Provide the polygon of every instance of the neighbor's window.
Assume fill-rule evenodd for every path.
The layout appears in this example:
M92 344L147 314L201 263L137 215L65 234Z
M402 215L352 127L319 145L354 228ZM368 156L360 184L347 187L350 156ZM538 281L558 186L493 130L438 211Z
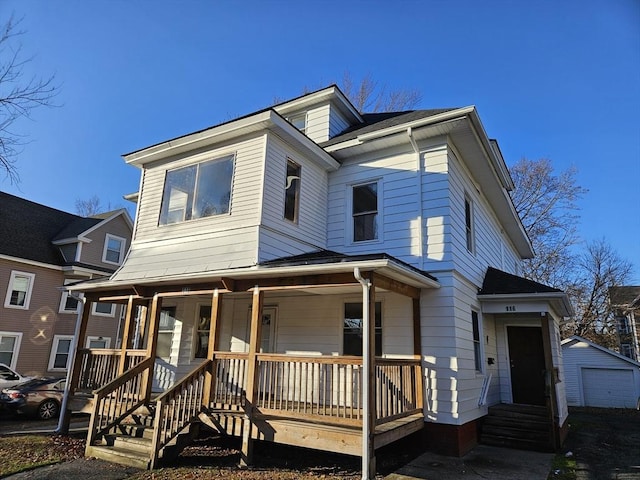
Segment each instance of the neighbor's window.
M298 129L303 133L306 133L307 123L307 117L306 112L304 113L298 114L288 118L288 120L292 125Z
M353 236L354 242L373 240L378 239L378 185L376 181L370 183L353 186L352 195Z
M466 242L466 247L469 252L473 253L475 248L474 231L474 221L473 204L469 197L465 196L465 220Z
M99 316L108 316L113 317L115 314L115 304L99 302L95 302L92 306L92 314Z
M285 198L284 215L285 219L295 222L298 222L299 199L300 195L301 167L293 161L288 159L287 164L285 190Z
M620 317L616 317L618 333L621 334L629 334L630 332L629 323L627 322L627 318L622 316L618 316Z
M72 348L73 336L55 335L53 340L50 358L48 368L50 370L66 370L70 360L70 356Z
M121 264L124 256L126 241L124 238L109 234L106 234L104 247L102 261L108 263L117 264L117 265Z
M62 292L61 300L59 308L59 313L77 313L78 300L71 296L67 290Z
M167 360L170 359L173 335L176 319L176 306L170 307L162 307L159 320L156 356Z
M87 336L86 343L85 347L91 349L104 349L109 348L110 344L110 337L94 336Z
M35 276L35 274L17 271L12 271L10 277L6 296L4 306L8 308L28 309Z
M479 323L478 312L473 311L471 312L472 318L473 341L474 349L474 355L475 367L476 371L481 372L482 370L482 356L481 352L480 331L480 327Z
M165 181L160 220L161 225L171 224L194 219L229 213L234 165L234 155L229 155L221 158L173 170L167 171Z
M211 305L201 305L199 309L199 315L197 321L197 330L196 339L197 343L196 348L195 358L207 358L211 319Z
M626 343L622 343L624 344L620 344L620 354L628 358L633 359L633 351L631 345Z
M0 362L12 368L15 368L15 364L17 360L17 354L22 335L21 333L7 332L0 332Z
M343 354L347 355L362 356L363 350L362 338L363 334L363 307L361 302L344 303L343 340ZM375 355L379 357L382 353L382 325L381 302L375 302Z

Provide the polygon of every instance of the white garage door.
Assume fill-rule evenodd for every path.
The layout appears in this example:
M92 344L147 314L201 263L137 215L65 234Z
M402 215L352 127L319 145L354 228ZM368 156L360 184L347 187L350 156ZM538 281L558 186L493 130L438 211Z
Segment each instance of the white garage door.
M638 400L638 396L634 385L633 372L629 369L584 368L582 368L582 382L585 406L604 407L629 408L636 408Z

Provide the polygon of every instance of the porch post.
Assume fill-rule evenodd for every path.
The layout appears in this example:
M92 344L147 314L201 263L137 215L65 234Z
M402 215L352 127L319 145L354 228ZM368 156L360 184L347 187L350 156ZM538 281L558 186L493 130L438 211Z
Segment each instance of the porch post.
M212 361L214 360L214 354L219 348L219 343L221 324L222 322L220 316L221 311L222 295L220 295L217 287L213 292L211 308L210 329L208 348L208 353L207 358ZM210 406L211 396L211 390L215 381L216 370L214 362L206 372L203 400L204 405L208 408Z
M420 305L420 297L412 299L413 332L414 340L414 354L420 361L415 373L416 377L415 379L416 383L416 407L423 408L423 381L422 358L421 318Z
M253 441L251 437L253 426L253 419L257 394L258 377L257 358L260 343L262 322L262 314L264 294L256 285L253 292L251 319L250 340L248 355L248 368L245 407L245 419L243 427L243 434L240 465L247 466L252 463L253 449Z
M552 423L552 445L555 451L560 447L559 427L557 415L558 411L556 388L556 376L553 361L551 345L551 338L549 314L545 312L541 315L542 338L546 373L545 378L547 387L549 390L549 401L550 415Z
M129 348L129 344L131 340L132 319L133 311L135 307L132 294L131 296L130 294L126 307L125 321L123 331L123 335L121 343L121 349L118 368L118 376L122 375L126 369L127 349Z
M74 354L69 380L65 387L65 393L63 399L63 408L61 408L60 417L57 430L57 433L63 434L67 434L69 430L71 415L71 411L67 408L69 397L75 393L78 386L83 360L83 356L79 354L85 338L87 330L87 326L91 308L91 302L88 298L83 298L78 303L78 319L74 341L75 345L73 350ZM82 304L82 310L79 309Z
M155 359L157 348L157 335L161 311L162 299L157 293L153 295L151 310L148 322L149 326L147 338L146 357L149 358ZM146 370L144 380L145 389L144 390L146 400L150 399L151 392L153 381L154 365L150 369Z

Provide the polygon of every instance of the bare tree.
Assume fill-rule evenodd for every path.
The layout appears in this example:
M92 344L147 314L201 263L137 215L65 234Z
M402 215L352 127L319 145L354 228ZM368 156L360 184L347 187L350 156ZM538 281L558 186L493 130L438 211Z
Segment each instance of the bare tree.
M509 169L515 185L511 196L516 210L532 243L536 256L524 262L524 277L559 288L565 289L570 282L573 266L571 247L578 242L577 227L577 201L588 191L576 184L576 170L572 167L556 175L550 160L545 158L534 160L523 158Z
M76 213L81 216L86 217L90 217L110 210L110 203L106 208L102 205L101 201L98 196L94 195L88 199L76 199L75 203Z
M623 285L629 281L633 268L631 262L623 259L606 240L602 239L587 244L584 252L577 257L574 277L568 293L572 300L576 313L575 318L564 326L564 336L575 334L589 339L608 348L617 348L617 336L613 314L611 310L608 295L609 287Z
M12 184L19 182L19 177L16 162L16 157L24 143L24 138L15 132L12 127L19 118L30 118L32 110L40 106L52 106L53 99L57 93L57 87L54 83L54 76L46 78L32 77L25 77L25 66L31 61L32 57L23 58L22 48L17 38L25 32L17 30L21 21L15 19L13 15L1 26L0 35L0 168Z
M414 108L422 99L422 95L418 89L401 89L389 90L386 85L381 85L373 79L372 75L368 74L358 81L353 79L350 72L346 71L340 84L342 91L357 109L360 113L367 112L371 113L380 112L389 112L406 110Z

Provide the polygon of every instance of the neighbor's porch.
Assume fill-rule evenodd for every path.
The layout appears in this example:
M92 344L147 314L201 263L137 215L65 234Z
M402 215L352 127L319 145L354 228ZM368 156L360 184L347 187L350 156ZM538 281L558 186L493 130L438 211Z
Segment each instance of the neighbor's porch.
M253 440L259 439L363 456L363 475L370 476L375 472L375 449L416 431L423 427L423 391L420 346L420 287L371 271L360 273L350 273L241 280L227 279L199 285L137 287L135 293L111 290L87 294L79 338L84 337L82 330L91 301L125 302L127 306L122 348L118 350L79 350L75 360L70 388L77 400L83 392L92 391L88 407L93 411L86 450L91 453L98 440L118 428L120 423L146 406L153 416L153 438L148 467L154 468L164 447L195 421L200 421L225 433L242 437L243 462L251 463ZM300 290L355 287L361 292L363 312L363 356L325 355L300 355L260 353L262 318L265 292L281 290ZM163 302L170 297L208 295L211 299L211 315L207 357L179 382L156 398L151 395L152 378L156 355L159 320ZM409 323L413 334L413 353L405 358L384 358L375 356L375 291L392 292L409 297L412 307ZM225 296L240 291L250 292L252 302L248 352L220 351L221 314ZM138 324L138 333L143 332L144 348L132 349L134 311L145 309L143 325Z

